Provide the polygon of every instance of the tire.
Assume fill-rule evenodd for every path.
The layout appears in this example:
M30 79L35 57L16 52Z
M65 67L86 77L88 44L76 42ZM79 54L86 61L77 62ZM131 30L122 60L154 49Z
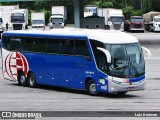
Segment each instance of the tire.
M127 93L128 92L119 92L116 94L123 95Z
M91 81L88 81L86 87L88 96L89 95L94 96L98 94L98 92L96 90L96 86L93 80L89 80Z
M152 27L151 29L152 26L150 24L149 28L149 32L152 32Z
M18 75L18 85L21 86L27 86L27 79L25 77L23 72L20 72Z
M129 28L129 32L132 33L132 31L130 27Z
M29 87L34 88L36 87L36 79L33 73L29 73L28 77L27 78L28 83Z

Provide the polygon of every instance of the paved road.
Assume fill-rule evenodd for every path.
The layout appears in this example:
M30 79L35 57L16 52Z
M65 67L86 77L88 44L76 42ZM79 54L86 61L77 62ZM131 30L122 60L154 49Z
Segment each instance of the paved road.
M147 85L145 91L134 92L130 92L125 95L107 95L103 94L94 97L86 95L86 93L82 91L73 90L51 87L41 86L38 88L19 87L17 84L10 81L4 80L2 77L2 73L0 73L0 111L37 111L160 111L160 75L159 77L160 69L160 49L159 44L152 44L158 39L148 42L148 40L145 41L141 40L142 44L150 49L152 53L152 59L146 59L146 75ZM88 120L94 120L105 119L103 118L98 118L76 118L78 120L84 119ZM147 119L156 120L160 118L137 118L135 119L144 120L142 119L149 120ZM54 118L55 119L70 120L75 118ZM112 116L111 120L120 119L118 118L113 118ZM128 118L123 118L123 120L127 120ZM132 117L134 118L129 118L131 120L136 118ZM44 119L50 119L48 118L41 118Z

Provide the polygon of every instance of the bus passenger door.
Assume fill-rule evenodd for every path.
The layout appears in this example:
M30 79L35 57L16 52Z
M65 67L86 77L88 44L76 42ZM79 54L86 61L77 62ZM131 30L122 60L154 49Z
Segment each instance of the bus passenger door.
M74 51L75 51L74 55L71 60L72 66L70 68L69 76L70 81L68 81L67 86L70 87L80 89L84 89L85 84L85 80L86 76L85 77L85 72L88 68L88 63L87 65L88 61L90 64L91 60L89 52L87 43L85 39L78 39L76 40L75 41L75 46Z
M72 58L73 62L72 66L68 69L70 69L68 72L68 77L67 86L70 88L83 89L84 87L85 75L84 77L85 72L85 68L86 70L87 68L86 60L84 58L75 56L76 57Z

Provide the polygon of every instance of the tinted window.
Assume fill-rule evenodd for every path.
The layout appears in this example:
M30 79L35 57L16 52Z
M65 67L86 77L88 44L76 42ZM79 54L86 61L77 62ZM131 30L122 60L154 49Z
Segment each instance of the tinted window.
M34 41L34 52L41 52L45 53L46 51L46 39L44 38L35 38Z
M2 43L3 41L3 47L9 50L14 51L20 51L21 49L21 38L15 37L3 37Z
M98 47L104 48L104 44L98 41L92 40L90 40L91 46L93 50L97 50L97 46Z
M9 37L3 36L2 40L3 46L3 48L8 49L10 49L10 41Z
M74 40L65 39L61 39L61 54L65 54L72 55L74 54Z
M96 48L99 47L104 48L104 44L98 41L92 40L90 40L91 45L94 55L96 62L98 68L104 72L107 72L106 55L105 57L105 54L101 51Z
M33 52L33 38L23 37L22 40L22 51L28 51Z
M21 49L21 38L11 37L10 40L10 50L13 51L20 51Z
M59 53L60 41L59 39L50 39L49 37L47 44L47 53L57 53L58 54Z
M85 56L89 56L89 53L86 41L84 40L76 40L75 43L75 55Z

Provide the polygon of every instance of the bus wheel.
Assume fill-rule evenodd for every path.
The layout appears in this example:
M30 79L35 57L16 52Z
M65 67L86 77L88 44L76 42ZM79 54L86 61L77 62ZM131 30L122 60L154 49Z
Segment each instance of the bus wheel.
M87 93L88 94L93 96L97 95L96 86L93 80L91 80L87 82L87 87L86 85Z
M119 95L123 95L127 93L128 92L118 92Z
M22 85L23 86L27 86L27 81L25 77L23 72L20 72L18 75L18 85L21 86Z
M29 87L33 88L36 87L36 81L35 77L33 73L29 73L28 77L27 78Z

